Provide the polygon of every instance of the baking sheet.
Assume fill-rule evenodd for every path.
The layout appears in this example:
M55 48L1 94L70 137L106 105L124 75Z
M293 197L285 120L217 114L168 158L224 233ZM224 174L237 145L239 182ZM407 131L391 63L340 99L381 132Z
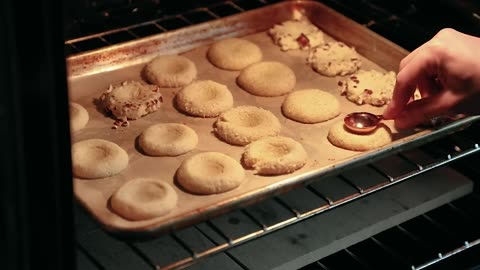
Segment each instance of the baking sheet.
M83 206L108 230L121 233L159 233L188 225L192 223L286 190L318 176L333 172L345 166L385 155L404 147L453 132L477 119L466 118L436 130L413 130L398 132L389 120L385 122L392 130L395 142L382 148L364 153L340 149L330 144L326 138L329 127L349 113L355 111L368 111L379 115L385 109L366 105L358 106L340 95L338 83L341 77L330 78L322 76L312 70L305 62L309 51L294 51L282 52L278 46L274 45L265 31L275 24L292 18L293 12L300 11L310 18L312 22L329 35L328 40L335 38L355 47L362 56L363 64L362 69L395 70L406 51L319 3L306 1L294 2L285 2L222 19L189 27L175 31L67 58L69 70L70 100L82 104L89 112L90 120L86 127L72 136L72 142L93 138L100 138L119 144L129 154L129 167L117 176L94 180L74 179L74 194ZM141 70L148 61L157 55L180 53L193 61L197 67L199 80L212 80L227 85L234 98L234 106L251 105L262 107L271 111L277 116L282 125L281 135L291 137L303 144L309 156L308 163L301 169L291 174L278 176L258 176L247 170L246 180L239 188L225 193L212 195L194 195L186 192L174 182L175 172L183 160L195 154L207 151L216 151L224 153L239 161L245 148L227 144L217 139L212 132L215 119L189 117L174 109L172 101L179 88L161 88L164 99L163 106L156 112L134 121L127 128L111 129L114 120L103 114L96 101L110 84L118 84L126 80L141 80ZM293 69L297 78L296 90L308 88L318 88L334 94L341 103L342 114L332 120L317 124L303 124L287 119L282 115L280 107L284 97L259 97L251 95L237 86L235 81L239 71L227 71L216 68L206 58L207 46L216 40L234 36L245 38L260 46L264 55L263 59L283 62ZM172 185L178 194L178 204L176 209L164 216L144 221L129 221L115 214L109 207L109 199L112 193L125 182L136 177L147 177L158 178ZM152 124L170 122L183 123L194 129L200 137L196 150L178 157L152 157L143 155L136 146L136 139L143 130Z

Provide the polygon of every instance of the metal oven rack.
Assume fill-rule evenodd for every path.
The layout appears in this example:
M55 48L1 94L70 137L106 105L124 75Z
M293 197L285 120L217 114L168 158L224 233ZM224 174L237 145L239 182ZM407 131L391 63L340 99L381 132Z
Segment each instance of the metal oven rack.
M145 270L154 267L161 269L180 269L243 243L250 241L311 217L325 212L401 183L421 174L480 151L480 146L475 140L475 134L480 134L480 126L476 124L469 128L419 148L404 151L398 154L346 171L339 175L322 179L252 206L244 208L153 240L131 243L119 241L107 235L95 224L76 224L80 228L77 239L83 257L88 254L89 259L108 269L123 261L114 255L119 248L130 264L138 261L133 268L142 269L141 265L146 265ZM479 244L480 239L464 239L462 246L454 247L448 252L438 253L438 257L410 267L414 270L424 269L431 265ZM78 222L84 222L85 217L80 217ZM160 247L168 247L168 251Z

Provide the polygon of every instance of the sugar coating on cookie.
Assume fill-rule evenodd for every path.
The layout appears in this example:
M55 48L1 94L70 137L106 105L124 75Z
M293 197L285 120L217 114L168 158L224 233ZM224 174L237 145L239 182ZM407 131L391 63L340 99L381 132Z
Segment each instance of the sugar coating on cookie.
M72 163L74 175L80 178L92 179L97 178L104 178L118 174L128 166L128 154L118 145L112 142L101 139L89 139L72 144Z
M161 56L157 56L146 65L143 72L146 78L149 82L157 85L160 87L179 87L184 86L192 82L197 77L197 70L194 63L186 57L177 55L165 55Z
M255 170L258 175L278 175L291 173L301 168L306 164L308 156L302 145L298 142L290 138L281 136L268 136L260 139L248 145L243 154L243 161L246 166Z
M376 106L382 106L389 103L391 100L396 80L396 74L392 71L385 73L374 70L366 71L360 70L359 72L350 76L345 80L339 81L339 85L341 88L341 92L346 96L348 100L360 105L365 104L370 104Z
M350 47L341 42L328 42L311 50L307 59L307 61L315 71L323 75L332 77L338 75L342 76L356 72L361 66L362 62L359 56L353 47Z
M222 69L231 70L239 70L243 69L249 65L257 62L261 61L262 57L262 52L258 46L254 43L247 40L236 38L229 38L217 42L212 45L207 52L207 56L210 62L214 65Z
M89 120L89 115L87 110L81 105L77 103L71 102L69 103L70 119L70 126L71 132L75 132L84 128L88 122Z
M242 70L237 79L238 84L245 90L254 95L267 97L282 96L292 91L296 83L295 73L286 65L279 62L267 61L253 64Z
M100 98L101 103L105 110L112 113L113 116L117 119L125 121L128 119L133 120L137 119L147 114L154 112L160 108L162 103L163 99L158 86L149 84L139 81L127 81L115 86L110 85L107 91L102 94Z
M343 122L336 122L330 129L327 137L330 142L334 145L341 148L349 150L358 151L365 151L375 149L383 146L388 144L392 142L392 138L391 131L386 125L381 125L371 133L365 134L357 134L350 131L345 127Z
M185 87L176 94L175 101L177 108L183 112L193 116L206 117L216 117L221 113L233 107L233 97L227 86L221 84L210 80L203 81L197 81Z
M305 89L301 90L295 91L287 95L282 105L282 113L288 118L303 123L317 123L326 121L336 117L340 114L340 104L336 97L329 93L318 89Z
M281 125L277 117L272 112L258 107L250 106L240 106L229 110L220 115L215 124L214 131L221 139L230 144L243 146L261 138L267 136L277 135L281 129Z
M161 123L159 124L155 124L145 129L140 135L138 141L140 148L147 154L153 156L179 156L192 150L198 145L198 136L194 130L186 125L175 123Z
M113 211L124 218L130 220L135 221L152 219L161 216L165 215L172 211L177 205L178 196L175 190L167 183L156 179L148 178L137 178L128 181L117 189L110 198L110 205Z
M323 32L314 25L306 18L302 18L302 19L286 21L280 24L273 26L268 32L272 39L274 43L280 46L281 50L283 51L300 49L305 50L312 48L324 43L324 37Z
M188 191L195 194L214 194L226 192L237 188L245 179L245 172L239 162L224 154L216 152L205 152L190 157L185 160L178 169L176 175L179 184Z

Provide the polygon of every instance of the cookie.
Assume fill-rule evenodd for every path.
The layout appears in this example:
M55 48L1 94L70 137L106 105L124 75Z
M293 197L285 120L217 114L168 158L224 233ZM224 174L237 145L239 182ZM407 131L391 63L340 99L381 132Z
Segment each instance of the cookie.
M350 47L341 42L328 42L311 50L307 59L307 61L313 69L315 71L323 75L332 77L338 75L342 76L356 72L360 68L362 63L359 56L353 47Z
M243 146L263 137L268 136L277 135L281 129L281 124L275 115L270 111L260 108L252 106L240 106L229 110L220 115L215 124L214 131L217 135L219 137L229 144Z
M186 125L174 123L160 123L148 127L140 134L138 142L141 149L147 154L153 156L177 156L188 152L194 149L198 143L198 137L195 131Z
M293 50L299 49L306 50L317 46L324 43L324 36L322 31L305 18L302 19L286 21L280 24L273 26L268 32L272 39L274 43L280 47L282 51Z
M330 142L334 145L341 148L349 150L358 151L365 151L375 149L383 146L388 144L392 142L392 138L391 131L386 125L381 125L375 130L371 133L365 134L357 134L350 131L345 127L343 122L336 122L330 129L327 137Z
M178 169L176 175L179 184L188 191L195 194L216 194L226 192L236 188L245 180L245 172L241 165L234 159L224 154L216 152L205 152L190 157L185 160Z
M84 128L88 122L89 120L89 115L87 111L82 105L78 104L79 103L70 102L69 104L70 118L70 126L71 132L75 132Z
M386 73L375 71L377 70L364 71L360 70L359 72L350 76L345 80L339 81L339 86L341 87L341 91L347 98L349 100L359 105L366 104L370 104L376 106L382 106L389 103L391 100L396 80L396 73L391 71Z
M207 53L207 57L211 63L219 68L227 70L241 70L251 64L261 61L262 57L262 53L259 47L255 44L247 40L236 38L229 38L217 42L212 45L209 49Z
M258 175L278 175L291 173L301 168L306 164L308 156L305 150L301 144L291 138L279 136L271 136L262 138L248 145L243 154L243 161L246 166L255 170Z
M287 95L282 105L282 113L288 118L303 123L317 123L326 121L336 117L340 114L340 104L336 97L329 93L318 89L307 89L295 91Z
M286 65L279 62L268 61L266 62L260 62L251 65L241 71L237 79L238 84L245 90L254 95L267 97L282 96L292 91L296 83L295 73Z
M160 108L163 99L158 86L144 83L144 82L131 80L133 81L126 81L121 84L114 86L110 85L109 89L101 95L100 100L105 111L109 112L117 119L124 121L137 119L147 114L154 112Z
M177 205L178 196L176 192L169 184L155 179L145 178L136 178L125 183L113 193L110 199L110 205L113 211L124 218L130 220L135 221L152 219L161 216L165 215L172 211Z
M129 158L125 150L116 144L112 142L101 139L89 139L72 144L72 160L73 172L76 177L89 179L110 177L117 174L124 170L128 165Z
M146 78L149 82L157 85L160 87L179 87L184 86L192 82L197 77L197 70L195 64L190 60L184 56L172 55L165 55L156 57L146 65L143 71Z
M181 111L190 115L202 117L216 117L221 113L233 107L233 96L226 86L210 80L206 80L204 81L197 81L187 86L178 92L175 97L176 107Z

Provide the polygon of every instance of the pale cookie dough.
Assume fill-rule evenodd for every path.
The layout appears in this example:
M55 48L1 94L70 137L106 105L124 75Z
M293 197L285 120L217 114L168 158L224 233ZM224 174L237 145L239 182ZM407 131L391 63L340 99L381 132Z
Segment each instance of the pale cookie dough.
M81 105L77 103L71 102L69 103L70 117L70 126L71 132L75 132L84 128L88 122L89 120L89 115L86 109Z
M184 56L170 55L166 55L162 56L158 56L146 65L144 69L144 75L148 81L161 87L179 87L184 86L192 82L197 77L197 70L195 64L190 60Z
M188 152L194 149L198 143L198 137L195 131L186 125L174 123L162 123L153 125L147 128L140 134L138 142L142 150L147 154L153 156L177 156Z
M226 86L210 80L206 80L204 81L197 81L187 86L178 92L175 97L176 107L181 111L193 116L208 117L216 117L221 113L233 107L233 96Z
M307 89L295 91L287 95L282 105L282 113L288 118L303 123L317 123L326 121L334 118L340 114L340 104L336 97L329 93L318 89Z
M121 84L114 86L110 85L109 89L101 95L100 100L105 110L112 113L115 118L123 121L130 120L134 120L159 109L163 100L158 86L149 84L139 81L126 81Z
M244 164L249 168L253 168L260 175L278 175L291 173L301 168L306 164L308 156L302 145L296 141L290 138L279 136L272 137L264 137L252 143L247 146L243 155Z
M215 43L210 47L207 53L207 57L212 64L222 69L231 70L241 70L251 64L261 61L262 57L262 53L259 47L255 44L247 40L236 38L231 38L222 40Z
M322 31L305 18L298 20L290 20L276 25L272 28L268 32L272 39L275 44L279 45L282 51L292 50L299 49L306 50L317 46L324 43L324 36Z
M275 115L270 111L260 108L252 106L240 106L229 110L220 115L215 124L214 130L217 135L226 142L230 144L244 146L262 137L276 135L281 131L281 124Z
M339 81L339 85L342 89L342 94L346 95L347 99L357 104L370 104L376 106L382 106L389 103L392 97L397 75L392 71L384 73L373 70L367 71L360 70L359 72L350 76L345 80Z
M335 146L349 150L358 151L365 151L375 149L383 146L392 142L392 137L390 129L385 125L381 125L375 130L371 133L365 134L359 134L353 133L344 127L344 122L338 122L333 125L330 129L327 137L330 142Z
M292 91L296 83L295 73L286 65L279 62L268 61L266 62L261 62L253 64L242 70L237 79L238 84L245 90L254 95L260 96L271 97L284 95Z
M89 139L72 144L72 160L73 172L76 177L90 179L99 178L103 178L115 175L119 173L127 167L129 159L126 151L116 144L102 139Z
M342 76L356 72L360 68L362 63L359 56L353 47L349 47L341 42L328 42L311 50L309 55L307 61L315 71L323 75L332 77L338 75Z
M147 178L137 178L127 182L115 191L110 198L110 205L113 211L124 218L130 220L135 221L152 219L161 216L165 215L172 211L177 205L178 196L175 190L168 184L159 180Z
M190 157L183 162L177 171L176 176L180 185L188 191L197 194L214 194L226 192L236 188L245 180L245 172L241 165L234 159L224 154L216 152L204 152Z

